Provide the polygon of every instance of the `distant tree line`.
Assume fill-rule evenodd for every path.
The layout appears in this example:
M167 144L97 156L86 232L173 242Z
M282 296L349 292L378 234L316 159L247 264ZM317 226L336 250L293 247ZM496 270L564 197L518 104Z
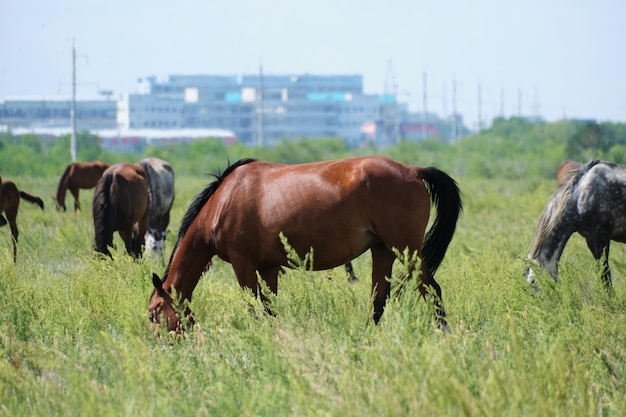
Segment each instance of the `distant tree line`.
M135 161L148 156L155 156L169 161L179 175L206 175L222 170L230 163L246 156L279 163L297 163L376 154L386 155L405 163L421 166L435 165L456 176L515 179L525 177L553 178L561 160L572 159L582 162L597 158L626 165L626 123L601 123L581 121L533 122L519 118L495 119L491 128L477 134L463 137L453 144L434 139L415 141L405 140L392 147L378 148L372 143L360 148L351 148L340 138L323 138L283 141L272 147L247 147L239 143L229 146L218 139L205 139L169 145L164 147L150 146L141 154L113 153L100 148L98 138L88 132L79 132L77 136L77 153L79 161L102 160L112 163L124 161ZM65 166L70 163L70 135L65 135L55 139L42 139L34 135L14 136L9 132L0 133L0 175L5 177L18 176L56 176L61 174Z

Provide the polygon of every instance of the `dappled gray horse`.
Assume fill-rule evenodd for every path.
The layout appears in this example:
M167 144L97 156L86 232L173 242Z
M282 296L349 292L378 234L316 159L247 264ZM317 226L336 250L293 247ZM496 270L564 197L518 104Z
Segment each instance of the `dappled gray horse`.
M583 236L595 259L601 263L601 277L610 294L612 290L611 276L608 262L610 241L626 242L626 167L603 161L595 160L586 164L570 165L570 169L556 192L552 195L540 216L528 260L545 268L552 278L557 281L559 260L566 244L572 234L576 231ZM535 280L533 268L529 267L526 273L527 282L534 284Z
M174 173L172 168L168 162L157 158L146 158L137 162L145 171L147 177L150 199L148 223L148 229L146 233L145 240L146 251L162 258L165 245L165 240L170 219L170 211L173 204L175 194L174 185Z

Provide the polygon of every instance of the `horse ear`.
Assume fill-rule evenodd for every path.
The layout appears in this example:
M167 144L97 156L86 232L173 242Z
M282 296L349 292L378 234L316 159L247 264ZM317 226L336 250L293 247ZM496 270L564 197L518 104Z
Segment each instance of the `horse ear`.
M162 283L160 277L155 273L153 273L152 280L154 286L157 291L162 291Z

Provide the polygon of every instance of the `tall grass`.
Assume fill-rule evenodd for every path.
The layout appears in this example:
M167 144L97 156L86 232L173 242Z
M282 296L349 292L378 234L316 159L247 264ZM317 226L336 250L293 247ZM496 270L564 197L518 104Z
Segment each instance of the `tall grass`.
M18 219L20 238L17 264L13 265L8 228L0 228L0 415L90 415L107 416L218 415L249 416L310 415L564 416L626 416L626 288L624 247L614 244L610 255L616 294L609 298L604 291L594 262L581 237L571 238L562 259L558 286L542 275L540 294L531 290L521 276L537 218L555 184L547 181L460 180L466 207L447 255L437 274L453 334L444 336L433 321L433 306L415 295L415 282L410 281L402 296L390 300L379 326L371 324L370 261L367 253L354 263L360 281L350 284L342 268L320 272L292 269L279 278L279 295L273 301L274 316L267 316L257 299L239 289L230 265L217 259L199 283L191 304L197 325L179 341L155 337L147 323L147 306L153 271L162 274L164 267L157 259L131 260L118 237L113 261L94 256L90 203L91 192L82 193L82 213L62 213L22 203ZM176 231L185 208L207 180L177 177L177 196L170 226ZM13 178L19 187L48 200L56 185L52 179ZM175 232L167 243L172 249Z

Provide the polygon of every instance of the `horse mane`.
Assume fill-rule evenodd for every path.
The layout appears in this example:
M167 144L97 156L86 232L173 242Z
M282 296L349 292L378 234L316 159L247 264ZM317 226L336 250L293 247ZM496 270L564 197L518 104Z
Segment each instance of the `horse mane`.
M176 244L173 249L166 269L161 280L163 283L167 279L172 261L182 239L198 214L202 208L219 187L227 176L240 166L256 161L256 159L249 158L245 158L239 160L232 164L229 163L223 173L208 174L215 177L215 180L203 189L195 198L188 208L182 219Z
M600 163L605 163L604 161L596 160L592 160L587 163L572 171L567 182L557 189L557 190L550 198L539 218L535 235L531 249L531 255L533 258L537 255L540 248L563 215L573 194L575 188L583 177L591 168Z
M61 202L61 199L64 199L65 195L65 191L67 190L67 185L66 183L71 169L73 165L74 164L69 164L66 168L60 179L56 195L56 199L59 204L64 203L65 202ZM63 193L63 196L60 195Z
M108 253L107 245L113 243L108 241L107 237L113 233L109 231L114 227L110 224L115 221L106 213L111 204L110 197L110 189L114 174L110 173L99 181L93 197L93 218L95 230L95 242L96 250L103 253Z

